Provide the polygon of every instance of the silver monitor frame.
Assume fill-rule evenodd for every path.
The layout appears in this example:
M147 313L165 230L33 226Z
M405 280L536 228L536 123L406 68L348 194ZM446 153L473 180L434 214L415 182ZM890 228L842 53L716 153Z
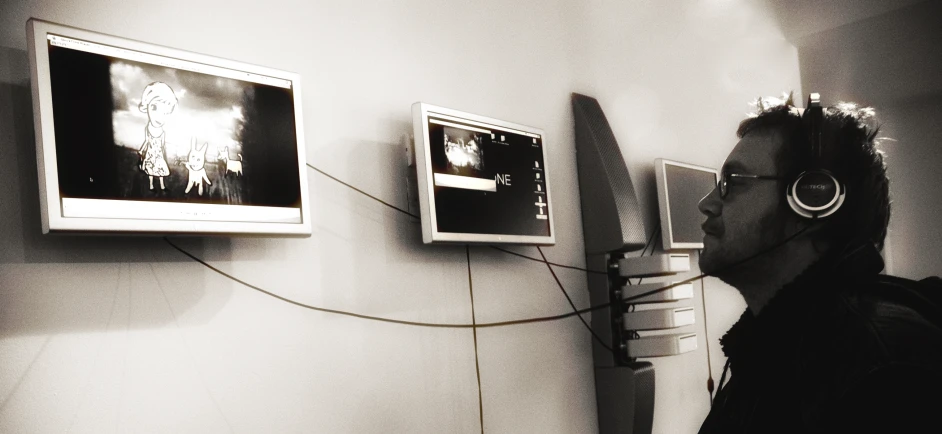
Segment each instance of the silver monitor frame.
M673 230L670 215L670 201L667 183L665 165L671 165L704 172L711 173L714 175L714 180L718 180L719 175L719 171L708 167L700 166L661 158L655 159L655 170L660 222L661 222L662 246L664 251L691 249L703 249L704 245L702 241L699 243L692 243L674 242L673 237Z
M30 64L41 212L43 233L109 233L155 235L175 234L206 235L258 235L274 237L310 237L311 225L301 104L302 94L300 76L295 73L234 61L72 27L31 18L27 23L27 39ZM191 62L290 81L293 93L301 200L301 223L294 223L138 219L63 217L60 196L52 100L51 79L49 69L48 33L56 35Z
M551 178L548 159L546 133L541 129L420 102L412 104L416 169L423 239L424 244L514 244L537 245L554 245L556 232L554 227L553 200L551 196ZM437 115L456 118L461 121L472 122L509 130L538 135L542 143L544 181L546 193L549 236L536 236L505 234L483 234L442 232L438 231L433 182L430 141L428 127L429 113Z

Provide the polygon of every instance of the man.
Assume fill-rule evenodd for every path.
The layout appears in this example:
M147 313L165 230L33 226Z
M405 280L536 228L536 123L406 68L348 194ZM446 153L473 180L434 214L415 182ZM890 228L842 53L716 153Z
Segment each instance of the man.
M720 185L700 202L699 209L706 215L704 248L699 259L701 270L730 284L742 294L748 308L720 341L728 360L709 414L701 427L700 433L779 433L940 432L942 403L942 285L937 278L914 281L883 275L882 249L889 219L888 181L882 153L876 150L873 110L843 103L819 111L817 128L810 110L795 109L790 98L782 104L760 105L758 114L741 122L737 134L740 140L723 165ZM832 176L844 185L842 202L826 211L798 212L789 203L785 190L808 169L827 169L822 179ZM820 142L815 142L809 130L820 131ZM824 181L807 188L831 188Z

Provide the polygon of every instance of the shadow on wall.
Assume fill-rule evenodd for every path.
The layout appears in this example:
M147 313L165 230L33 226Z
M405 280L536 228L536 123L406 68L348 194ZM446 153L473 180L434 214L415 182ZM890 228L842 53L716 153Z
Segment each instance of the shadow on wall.
M910 104L915 101L938 100L942 94L942 75L938 74L938 66L942 64L942 50L937 49L942 43L942 33L938 29L939 20L942 16L942 2L926 1L871 18L805 37L797 41L803 88L823 89L822 96L839 97L846 100L881 106Z
M339 265L346 268L353 277L349 283L357 291L347 296L354 298L356 306L371 306L374 314L395 317L419 317L428 321L447 321L449 311L466 309L449 304L432 312L424 312L419 307L429 304L428 288L423 284L424 276L450 275L459 270L458 275L463 277L466 259L464 245L425 245L422 241L422 229L418 209L410 209L410 203L418 191L410 191L408 177L416 170L406 164L406 138L413 128L407 108L402 119L386 119L380 123L381 137L389 137L386 141L358 141L332 144L329 148L344 146L352 149L351 155L371 157L350 159L348 174L369 174L364 177L354 177L354 184L377 197L404 211L408 211L417 217L397 211L328 180L333 191L339 189L346 198L335 203L340 208L350 207L346 215L352 215L348 223L353 225L345 235L333 232L345 240L331 247L339 251L352 248L351 257L355 258L348 264L339 264L332 258L322 257L324 269L335 269ZM375 263L379 258L384 261L382 274L359 272L365 264ZM329 287L338 287L345 284L340 276L331 276L323 283ZM390 296L390 282L413 282L405 287L397 285L395 297ZM362 246L373 246L383 251L363 250ZM321 225L318 230L330 231L329 225ZM446 301L450 295L439 293ZM375 300L383 300L380 307ZM436 290L448 292L443 287Z
M387 119L385 126L391 140L385 143L362 143L356 146L358 156L363 152L377 153L382 157L371 161L379 163L375 168L378 179L397 181L393 183L381 183L380 198L396 198L394 205L415 215L414 217L396 211L377 213L363 217L368 218L378 215L385 215L388 221L382 226L382 232L374 235L383 240L385 255L394 281L407 282L420 279L424 275L444 275L459 270L458 275L462 277L466 263L465 245L425 245L422 240L423 235L419 208L411 204L418 204L414 167L407 165L406 148L413 127L408 106L403 111L404 120ZM411 288L397 292L397 296L386 303L387 313L394 316L407 315L411 317L418 315L428 321L443 322L456 316L461 317L468 306L462 304L448 303L432 312L421 312L415 307L427 304L430 299L424 284L413 284ZM359 274L355 284L357 288L373 288L378 286L375 278ZM451 294L455 291L460 293L458 300L465 295L464 279L460 277L462 284L450 290L436 289ZM373 297L382 295L363 291L359 297ZM449 296L439 300L452 300Z
M820 92L829 101L851 101L875 107L878 120L882 123L880 136L894 139L884 144L890 180L891 215L888 254L891 274L917 279L942 273L938 259L942 253L942 233L938 229L938 216L942 206L942 196L937 185L942 173L942 154L938 151L942 133L938 121L942 108L942 58L942 33L938 29L942 14L942 1L923 1L901 7L883 14L803 37L797 42L801 67L802 87Z
M0 336L95 331L107 331L116 315L124 315L128 328L146 329L164 326L177 320L180 315L199 305L198 312L188 314L188 322L206 322L225 304L231 295L231 284L175 250L161 239L155 237L42 235L41 226L33 117L27 52L0 46L0 247ZM228 239L191 238L174 239L175 243L201 258L211 250L213 261L231 260L231 245ZM206 290L207 274L220 289L211 294Z

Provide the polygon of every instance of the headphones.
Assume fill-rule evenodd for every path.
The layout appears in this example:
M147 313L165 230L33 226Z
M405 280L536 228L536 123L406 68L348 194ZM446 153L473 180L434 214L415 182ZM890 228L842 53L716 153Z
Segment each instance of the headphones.
M811 92L802 117L803 122L807 117L807 128L811 150L811 163L808 170L801 173L788 186L786 192L786 199L792 210L800 216L812 219L817 219L829 216L838 210L844 202L846 191L845 186L829 171L824 169L821 157L821 129L824 119L823 110L820 103L820 94Z

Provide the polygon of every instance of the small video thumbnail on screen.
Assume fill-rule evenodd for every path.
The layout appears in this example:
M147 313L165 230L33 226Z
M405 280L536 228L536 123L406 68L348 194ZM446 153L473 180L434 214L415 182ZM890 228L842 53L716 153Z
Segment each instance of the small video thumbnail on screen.
M482 146L483 134L472 131L450 127L444 127L443 132L444 149L447 161L446 169L449 174L479 178L488 177L485 171L485 164Z
M489 170L487 161L490 132L471 127L465 127L441 125L441 150L445 160L435 168L435 186L494 192L498 190L494 172Z

